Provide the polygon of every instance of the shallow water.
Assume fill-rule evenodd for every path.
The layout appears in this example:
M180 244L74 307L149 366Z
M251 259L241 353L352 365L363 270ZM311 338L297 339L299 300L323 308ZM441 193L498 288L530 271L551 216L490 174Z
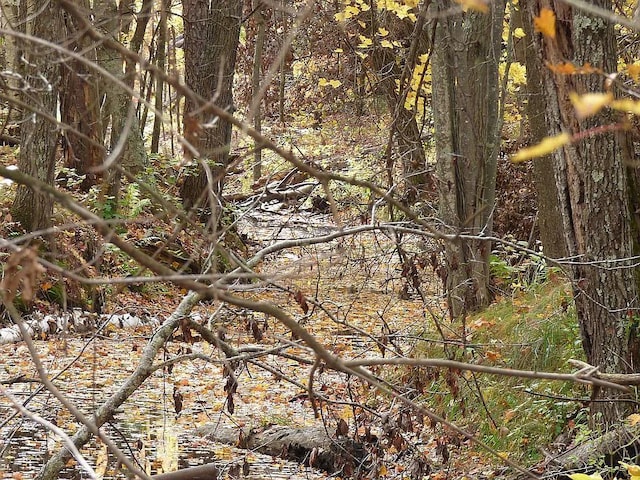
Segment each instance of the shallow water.
M103 429L129 458L135 458L142 468L152 474L213 462L224 472L237 464L249 463L249 479L318 479L326 476L297 464L207 441L191 434L197 427L208 423L241 424L267 423L295 417L303 422L312 421L313 415L304 407L286 402L259 410L257 405L271 394L292 395L296 390L281 382L277 388L265 389L247 375L241 375L235 415L224 414L223 380L218 367L184 364L170 374L159 372L148 379ZM68 341L65 351L56 350L51 343L38 342L43 361L52 375L71 365L55 382L87 415L119 385L131 370L139 351L135 341L123 342L116 339L100 339L73 363L86 341L80 339ZM0 478L33 478L49 456L60 448L60 442L42 426L20 416L11 417L14 411L6 398L0 396ZM31 411L54 423L70 435L78 428L69 415L49 393L41 392L26 405ZM20 344L0 347L0 356L4 361L4 379L20 373L35 379L32 364L25 349ZM104 446L94 441L81 451L90 464L98 471L104 470L104 478L126 479L125 473L119 470L114 456L106 453ZM37 389L38 383L19 383L6 386L22 403ZM89 478L88 474L73 464L61 472L60 478L69 479ZM184 395L184 407L178 416L175 412L172 397L175 384Z

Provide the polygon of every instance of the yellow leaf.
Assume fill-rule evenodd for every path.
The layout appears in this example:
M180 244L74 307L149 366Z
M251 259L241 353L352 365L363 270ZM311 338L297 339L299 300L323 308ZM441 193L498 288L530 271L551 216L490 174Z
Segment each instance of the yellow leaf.
M393 48L393 44L389 41L385 39L386 40L382 40L380 43L382 47L391 49Z
M320 87L324 87L328 85L329 85L329 81L326 78L322 77L321 77L318 82L318 84Z
M636 62L627 66L627 70L629 75L631 76L636 83L640 83L640 63Z
M329 80L329 85L330 85L334 88L336 88L340 86L342 84L341 81L333 79L335 80Z
M629 99L622 99L620 100L616 100L611 102L609 106L613 109L624 112L631 113L635 115L640 115L640 102Z
M516 38L522 38L526 36L526 34L522 28L518 27L513 32L513 36Z
M333 51L336 53L342 53L345 51L341 48L337 48Z
M379 469L378 474L380 476L385 476L388 474L388 470L386 466L385 465L381 465Z
M570 142L571 138L568 133L562 133L552 137L545 137L541 142L534 146L522 149L514 155L512 156L511 161L515 163L522 162L537 157L546 155Z
M534 24L535 30L541 32L545 37L555 38L556 34L555 26L556 18L555 13L551 9L547 8L542 8L539 16L534 18Z
M569 475L569 477L573 480L602 480L602 477L600 473L596 472L596 473L590 475L582 473L577 473Z
M626 469L629 474L632 478L640 476L640 466L633 464L628 464L623 462L619 462L622 467Z
M359 35L360 43L358 46L358 48L366 48L372 45L373 42L372 39L362 35Z
M460 4L464 11L471 10L477 11L483 13L488 13L489 9L487 1L483 0L456 0L456 3Z
M631 426L633 426L639 423L640 423L640 414L635 413L628 416L627 419L629 422Z
M379 28L378 29L378 34L383 37L387 36L389 33L389 32L386 28L382 27L381 27Z
M613 100L613 93L589 93L580 95L575 92L571 92L569 95L571 103L572 103L579 119L583 119L594 115L600 111L604 107L610 104Z

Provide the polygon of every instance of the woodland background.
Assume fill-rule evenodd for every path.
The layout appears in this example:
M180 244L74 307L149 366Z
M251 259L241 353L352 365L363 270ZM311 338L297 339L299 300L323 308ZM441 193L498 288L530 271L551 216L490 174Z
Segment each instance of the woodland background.
M422 478L572 475L573 480L636 474L639 335L638 223L638 4L624 0L370 0L319 1L147 0L140 1L2 0L0 31L0 176L2 297L0 394L0 465L6 478L208 478L333 476L343 478Z

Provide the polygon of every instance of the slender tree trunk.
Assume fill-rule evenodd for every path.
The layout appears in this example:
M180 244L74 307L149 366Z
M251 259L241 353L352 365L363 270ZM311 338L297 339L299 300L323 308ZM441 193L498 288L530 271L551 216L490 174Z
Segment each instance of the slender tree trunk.
M638 336L638 279L628 260L635 251L630 210L628 176L624 165L629 143L625 132L604 132L589 136L552 154L559 204L564 223L564 238L568 254L580 261L571 266L574 295L583 344L588 362L606 372L624 373L637 371L640 342ZM572 9L561 1L544 2L540 0L526 1L529 16L538 16L542 6L553 9L557 17L556 38L552 41L535 34L534 40L542 62L553 64L570 60L577 66L587 63L606 72L616 72L617 51L614 27L605 20ZM565 131L576 133L615 123L617 119L609 112L582 120L577 118L568 96L573 90L579 94L606 91L605 77L598 73L572 76L557 74L543 68L541 72L546 100L546 115L550 136ZM597 390L591 409L593 424L607 427L629 414L632 404L614 401L620 393ZM612 8L608 0L592 0L587 2L602 8Z
M254 97L252 101L252 106L254 117L254 128L257 132L261 132L261 128L262 112L261 107L262 99L256 97L260 89L260 82L262 74L262 61L265 36L266 24L263 11L263 6L259 5L254 15L256 19L257 29L255 44L254 55L252 78L252 90ZM254 156L253 175L254 182L258 181L262 174L262 150L259 145L256 145Z
M0 67L3 71L18 73L19 69L19 49L15 38L11 35L0 35L2 42L3 49L0 53ZM12 30L19 31L20 26L18 21L19 17L19 0L0 0L0 27L7 30ZM8 76L0 78L0 88L5 95L15 99L19 99L19 85L17 80L12 79ZM9 102L7 116L3 119L2 126L19 121L19 117L20 111ZM2 127L0 134L7 134Z
M437 168L440 203L440 216L446 227L446 233L480 235L491 235L495 196L496 164L500 140L498 115L499 93L498 64L500 57L502 27L505 7L505 0L497 0L489 3L490 12L486 14L471 12L452 14L456 2L445 2L440 6L442 13L437 25L432 68L433 76L433 98ZM490 241L478 239L472 240L459 238L445 245L446 269L445 284L451 316L456 318L483 307L490 303L488 259L491 249Z
M54 184L55 157L58 135L57 127L37 113L25 111L21 131L21 146L18 161L18 167L21 171L49 184ZM22 101L34 107L37 111L55 117L57 113L59 80L60 82L59 57L57 53L43 46L30 44L26 47L24 54L28 61L24 63L24 75L29 87L23 90ZM53 199L48 195L19 184L12 208L12 215L26 230L31 231L48 228L52 225ZM57 44L60 40L62 29L62 18L59 6L46 0L34 0L28 10L28 14L33 15L29 20L31 24L30 33L36 37Z
M371 59L379 81L378 87L383 93L389 109L394 117L392 123L393 135L403 180L403 200L408 204L412 204L418 199L420 187L425 185L426 181L427 161L421 137L421 131L416 118L415 111L405 108L404 101L404 90L406 86L402 85L399 92L398 83L403 80L403 71L406 67L399 64L396 57L391 50L378 45L371 53ZM398 19L395 15L383 14L372 9L371 14L371 31L377 31L380 24L386 29L394 33L395 37L407 39L412 43L418 42L416 56L427 52L429 43L426 36L419 32L415 31L415 22ZM395 156L392 151L388 151L387 168L390 183L393 183ZM414 63L417 59L411 58L404 61ZM410 76L404 81L410 83ZM367 30L364 35L371 35Z
M161 6L160 19L158 27L158 33L156 55L156 64L159 69L165 71L167 28L167 18L171 3L167 0L161 0ZM158 153L159 149L159 143L162 121L163 104L164 83L161 78L157 78L155 88L155 103L156 115L154 118L154 122L152 135L151 148L151 153Z
M232 91L237 49L239 41L242 2L235 0L183 0L183 9L185 32L185 80L187 85L196 94L226 109L233 110L233 102ZM184 138L191 145L185 147L185 155L199 162L195 172L186 175L181 190L181 197L186 207L202 206L206 200L215 212L228 159L231 137L231 124L218 118L212 118L206 107L193 97L186 97L184 120ZM191 152L193 147L198 153Z

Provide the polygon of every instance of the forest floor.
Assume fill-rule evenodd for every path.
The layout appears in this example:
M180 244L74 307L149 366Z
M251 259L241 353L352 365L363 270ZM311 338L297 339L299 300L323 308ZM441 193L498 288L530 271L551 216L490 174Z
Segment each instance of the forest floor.
M494 309L468 320L465 336L478 342L474 348L460 347L461 325L451 325L432 260L439 247L427 239L379 231L363 233L326 243L293 248L267 257L257 270L270 281L251 287L245 296L270 301L289 312L330 351L346 359L387 356L437 356L502 366L563 368L564 357L575 354L575 329L566 315L567 291L558 277L530 287L516 284L520 266L504 259ZM451 430L411 412L385 394L370 389L354 378L321 369L314 376L315 389L324 396L317 419L305 389L311 366L273 355L260 361L265 368L251 364L237 373L238 386L231 408L222 366L197 361L177 363L172 369L160 369L136 392L107 428L123 449L153 473L215 460L228 475L239 465L249 464L249 478L321 478L327 475L286 461L211 442L194 434L203 425L264 428L270 425L304 426L327 425L329 433L369 439L367 465L362 478L482 478L493 478L506 472L502 463ZM457 372L389 367L375 371L402 393L461 425L507 457L530 464L542 456L536 444L552 441L576 412L571 402L557 403L552 394L576 392L549 387L544 381L533 384L484 380ZM110 326L98 331L41 336L36 342L45 368L71 400L89 414L129 376L154 330L151 324L125 330ZM342 187L332 193L342 207L339 219L316 209L275 202L257 205L239 217L238 228L252 251L278 241L334 233L340 225L358 225L369 201L358 191ZM376 178L375 158L383 143L383 135L372 139L364 128L340 129L340 118L325 123L321 132L301 126L295 145L313 161ZM192 317L211 322L232 346L269 348L288 341L288 353L313 360L313 356L273 318L210 302L197 306ZM0 397L0 471L5 478L29 478L61 444L42 428L19 417L10 419L11 410L6 399ZM103 313L168 318L186 292L165 282L107 287ZM0 345L0 358L4 359L0 380L22 378L8 388L23 401L38 390L37 375L24 344ZM133 189L128 195L127 212L137 215L122 226L122 236L133 242L170 234L173 222L157 219ZM60 311L60 300L73 297L82 288L46 275L31 310L50 313ZM42 393L29 402L30 409L68 431L76 430L72 417L48 395ZM220 358L221 352L197 338L191 340L178 331L159 359L194 352ZM94 442L85 452L105 478L126 478L103 446ZM105 248L100 269L115 276L137 275L137 267L116 251ZM60 252L85 254L87 241L83 228L59 234ZM0 188L0 214L4 239L16 234L9 212L13 186ZM182 255L202 251L207 239L192 230L178 236ZM344 464L336 476L358 473L358 466ZM237 178L230 183L240 191L248 191L247 179ZM0 160L9 165L15 152L2 150ZM62 476L78 479L72 462ZM172 179L171 165L156 175ZM174 255L165 259L169 264L183 257ZM508 216L513 224L530 225ZM160 185L170 192L176 185Z

